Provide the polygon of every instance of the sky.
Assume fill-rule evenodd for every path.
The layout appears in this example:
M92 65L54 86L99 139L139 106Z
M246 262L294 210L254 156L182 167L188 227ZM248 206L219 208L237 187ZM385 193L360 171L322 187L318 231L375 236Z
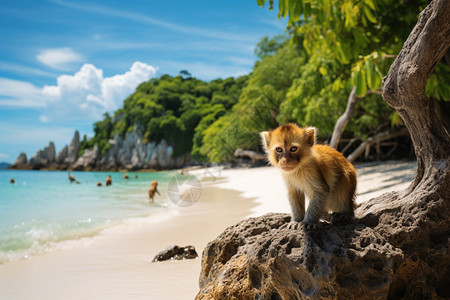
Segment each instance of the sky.
M257 58L254 53L255 45L264 37L283 33L287 21L277 19L277 11L259 7L255 0L230 0L226 1L208 0L195 1L167 0L121 1L28 0L0 1L0 161L13 163L21 152L26 152L28 159L53 141L57 152L70 143L76 129L89 137L93 135L93 123L100 120L105 112L112 112L121 107L124 99L133 92L140 83L165 74L176 76L182 70L187 70L195 77L207 81L219 78L234 77L250 73Z

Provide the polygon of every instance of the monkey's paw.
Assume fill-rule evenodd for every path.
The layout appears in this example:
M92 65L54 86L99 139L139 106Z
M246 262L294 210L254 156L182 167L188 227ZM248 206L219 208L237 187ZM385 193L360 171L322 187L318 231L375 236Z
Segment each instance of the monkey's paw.
M315 222L309 222L303 221L300 223L304 225L306 230L315 230L319 228L319 223Z
M290 222L285 224L284 227L285 225L288 229L292 230L296 230L299 229L299 228L301 224L299 222L295 221L290 221Z

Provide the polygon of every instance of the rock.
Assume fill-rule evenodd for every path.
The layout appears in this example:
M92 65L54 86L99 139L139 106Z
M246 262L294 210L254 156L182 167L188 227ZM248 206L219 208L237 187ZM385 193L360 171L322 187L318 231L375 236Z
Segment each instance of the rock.
M187 259L192 259L198 257L198 255L196 251L194 246L190 246L180 247L176 245L172 245L157 254L154 258L152 262L156 262L163 261L170 259L180 260Z
M54 163L56 158L56 154L55 147L53 142L50 142L48 146L43 149L45 150L38 150L36 154L31 158L29 162L32 168L35 169L39 169L48 167L50 164Z
M376 231L362 223L355 223L343 226L334 226L325 224L317 231L305 231L303 225L296 229L288 229L289 215L272 213L258 218L250 218L228 228L217 238L208 244L203 252L200 279L200 290L196 299L342 299L386 299L393 276L393 270L403 259L402 251L392 245Z
M67 159L68 151L68 146L66 145L58 154L56 158L56 164L61 166L62 165L64 164L66 157Z
M95 144L94 149L85 151L83 155L77 159L77 160L71 167L72 169L77 170L91 170L95 168L96 168L98 157L99 159L99 150L97 144L96 146Z
M190 154L181 155L175 158L173 156L173 147L163 139L157 144L154 142L143 143L143 129L136 125L133 130L126 133L124 138L120 137L116 132L113 139L109 141L109 148L101 158L99 168L106 170L128 169L135 170L144 168L149 169L164 169L179 168L192 161Z
M10 169L24 169L29 168L29 166L27 158L26 153L22 152L20 154L14 163L7 168Z
M76 130L74 135L72 139L71 143L67 150L67 155L64 160L64 163L68 165L71 165L77 161L78 157L78 153L80 149L80 138L78 130Z

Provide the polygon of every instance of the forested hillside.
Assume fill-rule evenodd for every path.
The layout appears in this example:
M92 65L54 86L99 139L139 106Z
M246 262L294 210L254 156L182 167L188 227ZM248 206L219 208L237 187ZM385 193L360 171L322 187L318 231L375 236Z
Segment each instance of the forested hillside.
M95 136L88 140L85 135L81 143L81 151L93 148L97 143L102 155L109 147L109 140L113 138L116 133L123 137L137 126L144 130L143 142L159 142L164 139L174 147L174 157L192 151L200 159L199 149L202 145L203 131L213 122L232 108L237 102L243 88L247 82L248 76L236 78L219 79L209 82L202 81L191 77L187 71L182 71L179 76L173 77L166 75L150 80L139 85L134 93L125 99L123 107L115 112L112 116L106 112L104 119L94 124Z

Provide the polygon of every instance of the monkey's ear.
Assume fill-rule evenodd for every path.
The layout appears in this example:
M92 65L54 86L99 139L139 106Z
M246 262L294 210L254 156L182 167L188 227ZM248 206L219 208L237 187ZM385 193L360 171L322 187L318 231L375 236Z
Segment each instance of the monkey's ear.
M262 131L264 132L260 132L260 136L261 138L262 144L265 150L268 151L269 146L270 142L270 132L266 131Z
M317 129L314 127L307 127L306 129L305 127L306 137L307 143L312 146L313 145L315 144L316 137L316 133Z

